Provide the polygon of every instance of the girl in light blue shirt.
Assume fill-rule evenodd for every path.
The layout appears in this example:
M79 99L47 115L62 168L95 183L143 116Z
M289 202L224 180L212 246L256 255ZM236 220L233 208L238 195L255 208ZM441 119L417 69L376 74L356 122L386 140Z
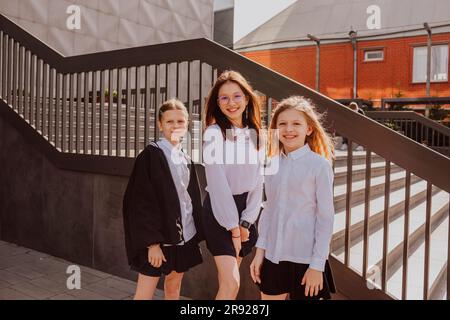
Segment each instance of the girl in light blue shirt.
M332 141L321 125L319 115L315 112L313 104L305 98L294 96L280 102L273 115L269 135L270 139L269 152L270 165L278 168L275 173L265 176L265 188L267 200L258 225L259 237L256 245L257 251L250 268L252 278L260 287L262 299L286 299L288 294L291 299L329 299L335 290L330 268L328 262L329 248L332 235L334 215L333 196L333 173L331 162L334 150Z

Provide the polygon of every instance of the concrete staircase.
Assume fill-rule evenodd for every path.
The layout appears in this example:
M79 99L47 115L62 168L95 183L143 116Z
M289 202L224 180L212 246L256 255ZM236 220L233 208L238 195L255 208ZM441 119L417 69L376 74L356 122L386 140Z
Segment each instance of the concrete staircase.
M390 182L387 271L387 292L392 296L398 299L402 298L402 286L405 197L405 171L392 163L391 167ZM412 174L409 203L410 211L409 232L408 273L407 282L407 299L423 299L424 286L426 199L427 182ZM446 282L449 222L449 194L434 186L432 190L431 213L431 232L429 266L429 284L428 299L446 299ZM380 287L383 253L383 247L385 180L385 160L373 153L372 155L370 190L370 202L368 252L368 275L375 287ZM353 173L350 222L350 246L349 267L361 275L363 274L363 252L365 175L366 167L365 163L366 151L353 151ZM331 251L332 255L344 263L345 258L346 198L347 151L336 151L334 196L336 213Z
M352 171L347 173L347 153L338 152L335 164L335 199L336 215L330 262L336 270L336 279L343 293L351 299L372 298L441 299L448 295L449 288L447 263L448 257L449 194L450 190L449 159L375 122L338 105L335 101L249 60L206 39L200 39L73 57L62 56L0 14L0 70L2 115L19 130L60 169L101 174L126 175L132 164L132 158L154 138L155 126L154 110L172 89L186 88L187 107L193 115L190 128L192 135L185 140L184 147L196 162L200 160L201 127L198 115L208 89L220 70L235 69L250 77L253 86L266 99L264 117L272 108L272 102L295 93L309 98L317 104L319 111L327 111L327 118L333 130L382 155L369 154L371 178L366 184L366 152L354 152L352 158ZM88 97L99 90L116 89L123 94L119 104L107 102L100 107L100 101L90 102ZM144 87L151 97L140 98L140 106L147 105L149 109L137 108L132 89ZM155 79L138 85L138 77L131 76L134 69L142 72L150 70L146 77ZM381 290L368 290L366 278L374 280L369 285L379 286L381 273ZM398 163L390 163L389 182L385 180L386 160ZM110 75L107 82L99 79L100 71ZM175 85L161 79L163 74L166 80L174 78ZM15 111L25 122L4 107ZM404 257L405 242L409 253ZM168 68L169 64L176 64L176 69ZM191 68L195 61L200 69ZM405 207L409 207L409 215L405 214ZM411 188L405 187L410 178ZM413 175L406 174L403 168L407 169ZM92 75L97 80L89 82ZM101 155L105 157L93 157L89 155ZM188 69L180 68L183 63ZM161 91L164 81L166 88ZM59 152L48 146L53 145ZM363 261L367 262L363 271Z
M390 170L389 228L387 264L387 292L395 298L402 299L402 285L405 195L405 169L391 163ZM423 299L424 283L424 254L427 183L417 176L411 175L409 239L407 290L406 299ZM124 104L118 112L116 103L111 104L111 109L107 103L104 109L100 111L100 103L88 104L86 118L83 101L79 114L80 122L79 153L108 155L107 143L100 151L100 117L104 118L103 135L106 142L111 125L112 156L120 155L117 151L117 115L120 114L121 129L120 134L121 140L119 152L121 156L126 156L125 138L127 129L127 110ZM431 220L431 237L428 299L446 299L446 278L447 270L449 194L433 186L432 191ZM380 279L383 260L385 175L386 165L385 159L372 153L371 160L370 200L368 255L368 275L375 287L380 287ZM366 151L353 151L350 226L350 247L349 267L361 275L363 267L363 245L366 173ZM334 202L336 212L331 251L333 256L344 263L347 190L347 152L336 150ZM37 130L60 151L70 151L61 149L62 114L51 107L51 113L39 114L40 122L37 128L42 128L42 120L45 116L47 125L51 122L53 130ZM200 160L201 123L198 114L192 114L190 133L182 144L186 151L192 150L192 157L195 162ZM136 110L134 103L128 111L129 123L129 156L135 157L136 125ZM145 110L141 107L138 112L138 151L142 150L148 142L145 141ZM72 152L77 154L75 132L76 132L77 106L75 101L73 111L73 122ZM152 108L149 109L148 134L149 140L154 140L155 124ZM68 109L65 117L66 147L69 147L69 137L70 115ZM87 119L87 147L84 146L85 119ZM92 129L92 109L95 109L94 120L95 126L94 135ZM34 120L24 119L36 128ZM95 149L91 147L94 136ZM59 128L54 130L58 122Z
M107 102L102 111L99 102L95 104L94 124L95 123L94 137L92 132L93 106L91 101L88 105L86 113L83 102L79 113L77 113L77 104L75 100L71 122L69 109L67 106L64 125L66 149L62 150L62 138L63 116L61 112L55 106L55 101L49 112L43 113L40 110L39 117L39 124L36 123L36 114L33 109L33 118L25 117L26 121L50 142L54 146L60 151L77 153L76 144L77 116L81 119L79 126L80 133L79 138L80 153L101 155L99 154L108 155L108 147L107 142L110 129L112 145L111 156L126 156L126 144L125 144L127 128L127 107L124 103L118 111L118 103L112 103L110 108ZM201 122L198 113L193 113L190 123L190 132L186 137L183 144L184 150L192 150L192 155L194 162L200 159L199 149L200 151L200 134ZM137 123L139 127L138 134L138 151L142 150L149 142L154 140L155 124L154 109L153 105L149 110L148 123L148 133L149 141L145 141L145 109L142 107L137 110L138 118ZM135 147L136 135L136 107L132 104L128 114L129 119L130 149L129 157L137 156ZM101 132L100 119L101 115L104 119L103 134L103 138L105 142L102 150L100 150L100 136ZM117 149L117 125L118 113L120 116L120 148L118 153ZM87 147L84 146L85 134L85 118L87 121ZM46 129L42 130L42 124L45 116ZM72 138L69 137L70 126L72 128L73 134ZM95 143L95 149L92 148L93 136ZM72 143L72 150L69 151L70 139ZM47 130L50 122L53 129Z

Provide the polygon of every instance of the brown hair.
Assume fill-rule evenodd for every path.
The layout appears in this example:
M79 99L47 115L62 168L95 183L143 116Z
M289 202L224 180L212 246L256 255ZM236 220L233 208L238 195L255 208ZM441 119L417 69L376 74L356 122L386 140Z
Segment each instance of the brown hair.
M269 148L268 152L270 157L280 153L279 152L284 149L281 141L279 141L275 135L275 131L277 128L277 123L279 115L284 111L289 110L296 110L303 113L306 119L307 123L312 129L312 134L306 137L306 143L308 144L312 151L330 160L334 157L334 146L332 138L327 133L324 129L321 121L322 115L316 112L315 107L311 100L308 99L301 96L293 96L281 101L273 112L272 119L270 123L269 138Z
M227 82L234 82L239 86L249 101L246 107L246 110L243 115L243 125L248 127L257 131L257 138L256 145L259 149L259 137L261 126L261 122L260 101L257 95L254 93L252 88L245 78L240 73L230 70L222 73L218 78L210 91L206 101L204 127L205 129L213 124L217 124L220 128L225 140L226 136L226 130L231 129L232 124L222 112L217 101L220 88Z
M159 109L158 114L158 119L161 123L163 113L169 110L182 110L185 115L186 119L189 119L189 114L186 107L185 106L180 100L173 98L164 102L163 102Z

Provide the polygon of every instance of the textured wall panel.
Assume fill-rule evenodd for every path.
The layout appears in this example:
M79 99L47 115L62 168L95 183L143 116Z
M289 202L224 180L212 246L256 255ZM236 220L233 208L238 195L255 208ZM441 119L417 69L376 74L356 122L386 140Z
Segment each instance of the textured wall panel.
M135 46L148 45L203 37L212 39L213 9L213 0L71 0L0 0L0 12L18 23L25 29L63 54L68 56ZM79 5L81 10L81 30L67 30L66 22L69 15L65 12L70 5Z

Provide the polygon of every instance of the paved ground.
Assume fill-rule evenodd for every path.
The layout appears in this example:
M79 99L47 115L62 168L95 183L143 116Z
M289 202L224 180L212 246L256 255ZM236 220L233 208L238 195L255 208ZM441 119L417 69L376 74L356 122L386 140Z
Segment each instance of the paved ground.
M85 267L81 266L81 289L68 290L66 281L71 274L66 273L67 267L74 264L62 259L50 256L46 254L12 244L0 241L0 300L129 300L133 298L136 286L135 282ZM155 294L155 300L162 300L164 295L160 289ZM337 293L332 299L339 300L344 300L347 298ZM183 300L188 299L182 296Z
M89 268L81 267L81 289L69 290L66 284L67 280L70 275L66 273L67 267L73 264L64 260L50 256L46 254L12 244L0 241L0 300L32 300L36 299L65 300L125 300L132 299L136 286L135 282L124 279L114 276ZM155 295L155 299L162 300L163 294L159 289Z

